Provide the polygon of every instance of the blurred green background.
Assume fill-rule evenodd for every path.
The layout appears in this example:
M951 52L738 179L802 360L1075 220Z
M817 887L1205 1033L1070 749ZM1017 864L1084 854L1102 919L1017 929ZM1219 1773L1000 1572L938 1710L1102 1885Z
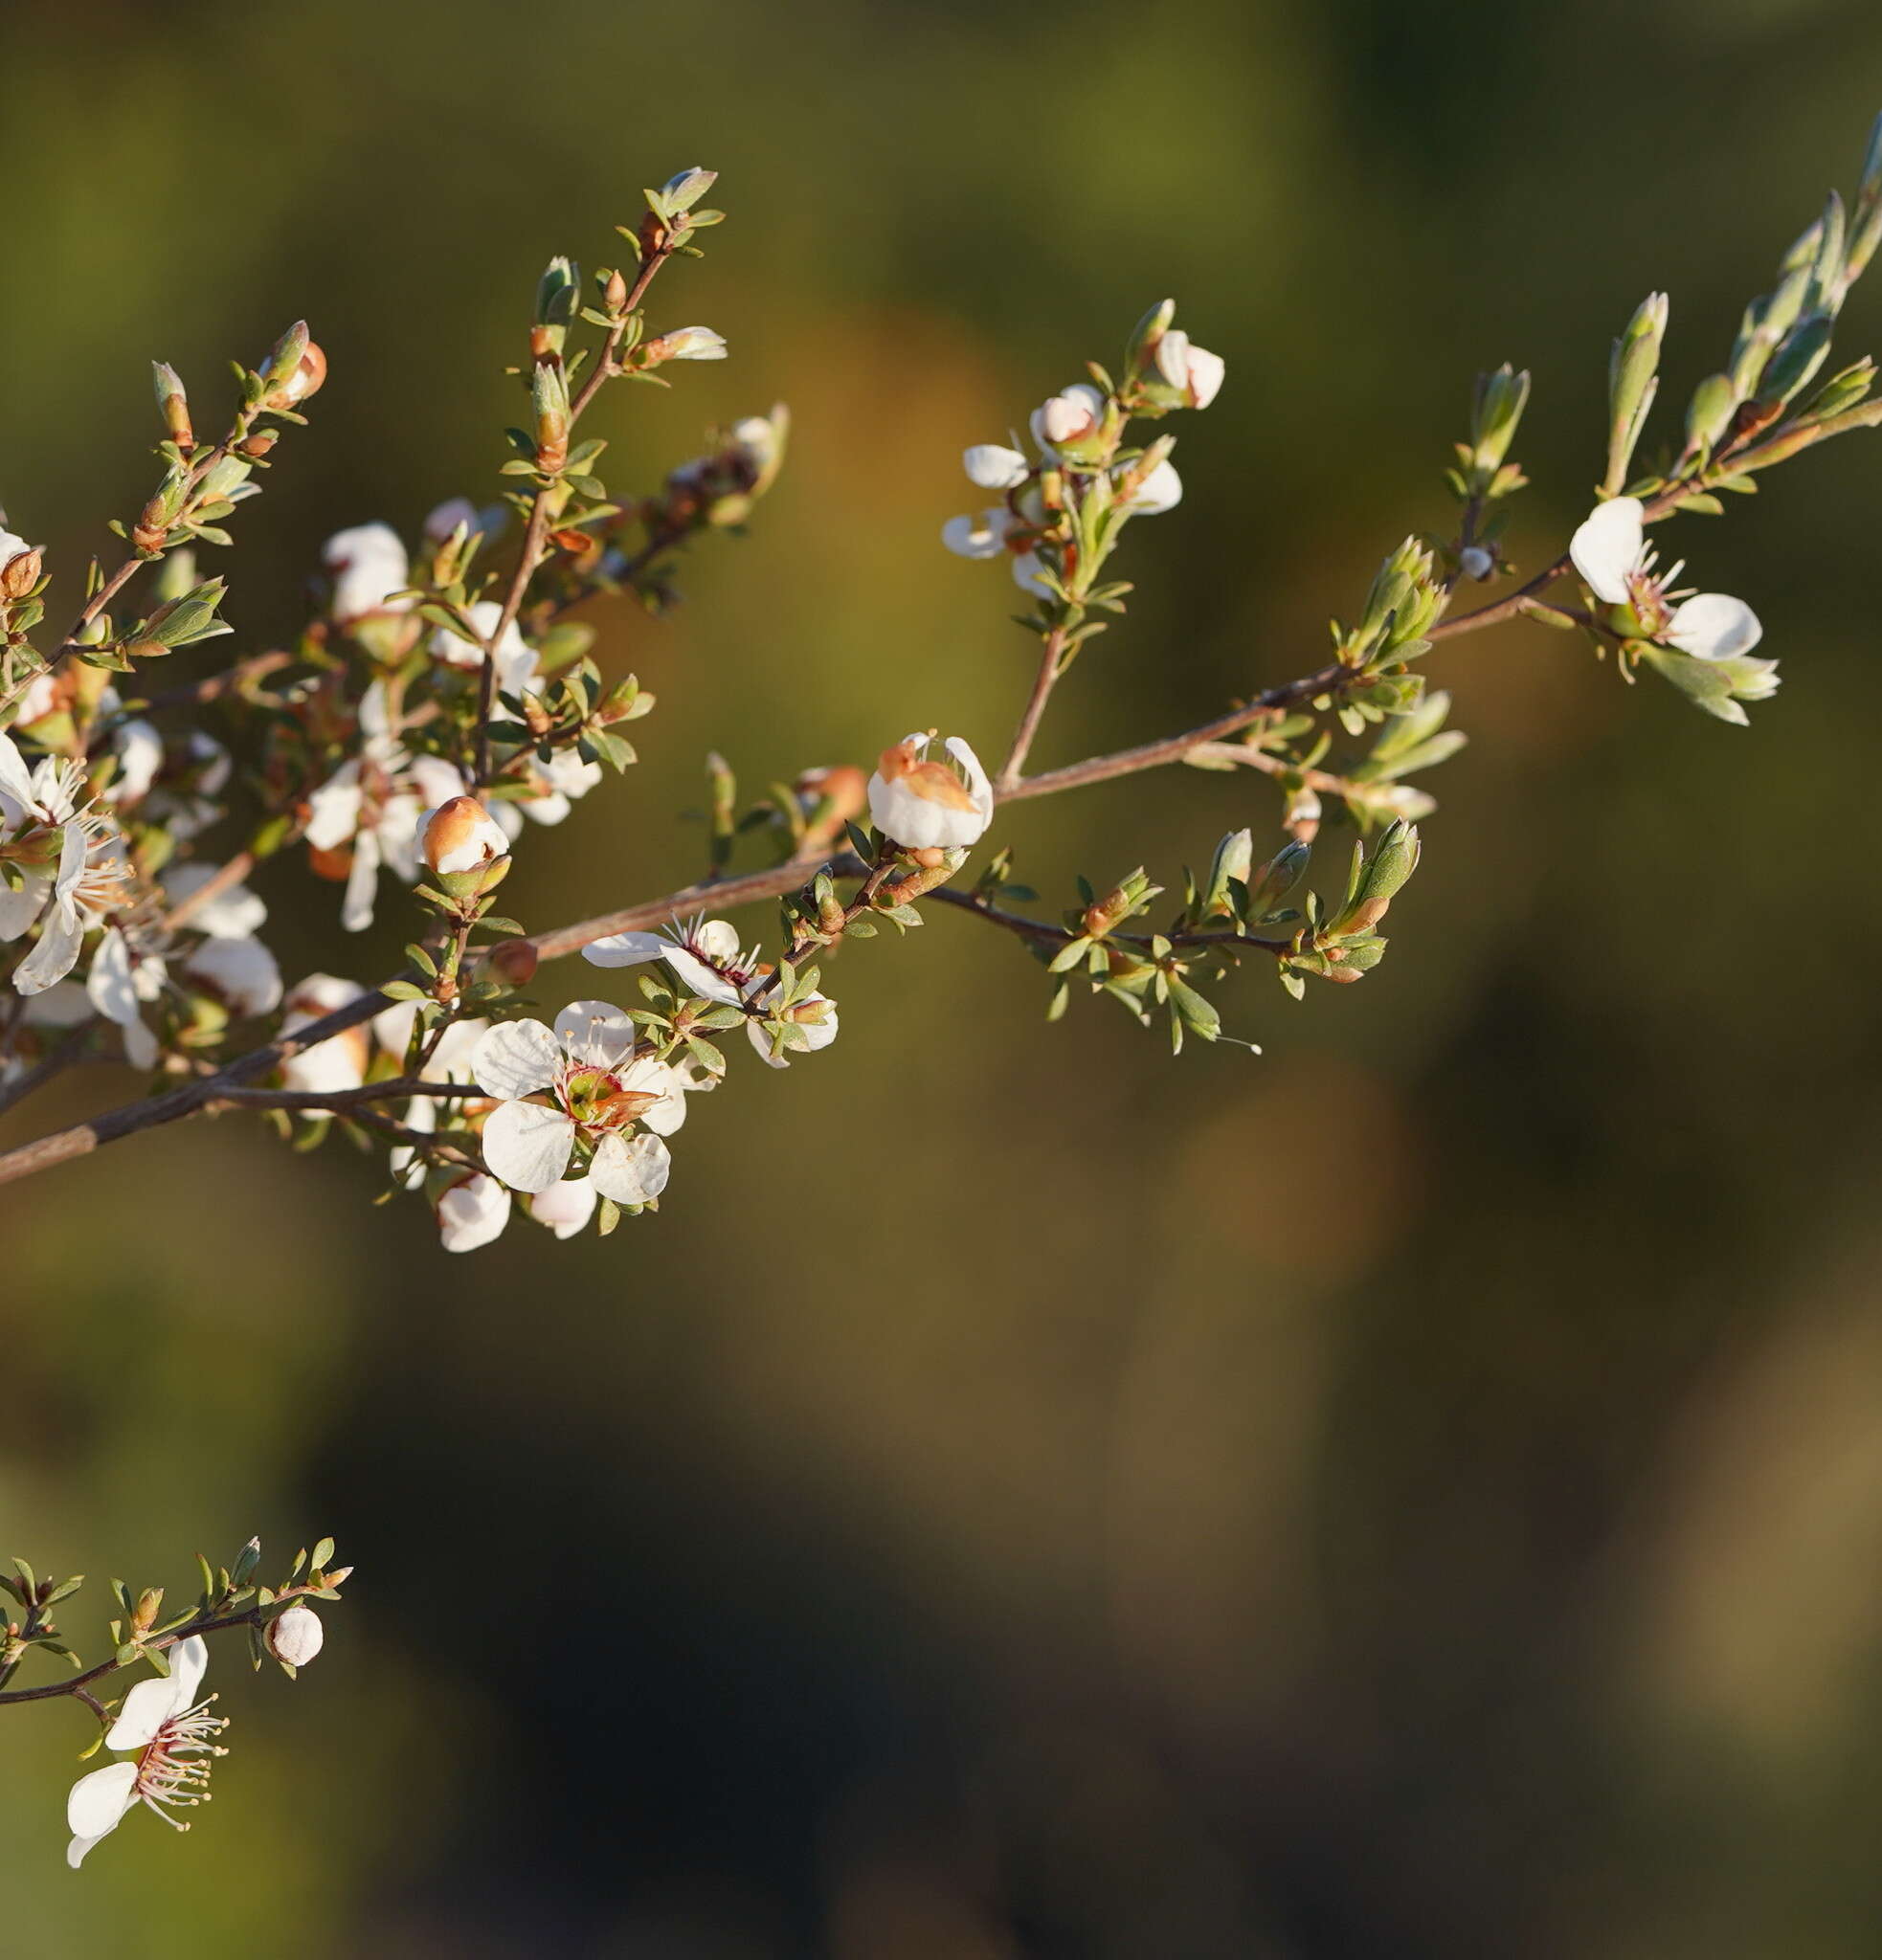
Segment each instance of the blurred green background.
M1686 519L1667 540L1761 612L1787 685L1738 732L1534 629L1462 641L1430 660L1473 745L1431 782L1443 801L1378 975L1294 1006L1251 973L1230 1018L1268 1051L1168 1053L1102 1002L1043 1027L1042 976L1014 943L953 916L841 956L842 1040L784 1075L747 1064L689 1120L660 1217L567 1248L520 1221L492 1252L447 1259L418 1206L370 1210L371 1175L338 1147L303 1162L235 1120L165 1132L0 1195L0 1551L187 1589L191 1552L335 1534L361 1572L316 1667L292 1688L216 1655L235 1748L188 1839L136 1817L76 1878L63 1867L62 1795L88 1724L61 1704L0 1723L0 1921L10 1951L424 1955L953 1960L1521 1955L1632 1960L1874 1953L1882 1696L1882 1097L1871 850L1878 441L1861 436L1786 466L1724 527ZM1857 0L1596 0L1564 6L888 4L78 6L10 0L0 154L9 290L0 316L0 501L68 582L150 482L148 358L175 362L208 417L221 366L307 314L333 377L241 526L230 612L248 649L293 631L325 534L492 488L533 276L553 250L602 262L641 185L705 161L733 221L657 290L656 322L718 326L734 357L600 408L614 488L651 488L715 420L788 399L795 453L751 540L693 553L674 617L601 612L604 658L659 692L639 768L525 857L505 899L543 927L695 876L703 754L719 746L751 787L936 724L997 755L1031 672L1004 575L940 551L962 444L996 437L1169 291L1230 372L1218 407L1176 425L1188 501L1129 540L1133 610L1064 687L1036 757L1042 766L1187 724L1237 692L1300 672L1407 528L1447 522L1437 479L1479 366L1534 368L1518 556L1553 555L1598 476L1606 339L1652 286L1673 294L1667 389L1681 403L1833 179L1847 189L1882 88L1882 19ZM1266 784L1177 771L1016 810L997 829L1050 901L1144 861L1168 881L1235 824L1275 834ZM261 880L288 973L335 962L337 893L283 864ZM13 1142L128 1089L101 1076L5 1126ZM376 977L407 930L390 898L351 970ZM1846 313L1846 359L1882 340L1876 291ZM546 1000L603 990L575 963L545 973ZM96 1647L99 1595L68 1623Z

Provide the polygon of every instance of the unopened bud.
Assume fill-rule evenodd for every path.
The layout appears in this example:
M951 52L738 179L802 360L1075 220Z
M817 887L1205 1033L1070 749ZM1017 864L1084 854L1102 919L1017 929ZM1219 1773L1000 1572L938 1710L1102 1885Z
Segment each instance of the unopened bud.
M532 942L524 938L513 938L497 943L486 955L486 964L491 976L510 986L521 987L528 984L537 970L539 955Z
M146 1590L139 1597L132 1617L132 1628L139 1634L146 1633L154 1623L161 1609L164 1593L161 1588Z
M718 360L727 358L728 348L722 335L707 327L696 325L675 330L644 344L640 350L641 364L646 367L654 367L672 360Z
M305 1666L318 1656L324 1643L324 1625L311 1608L296 1603L267 1625L264 1637L270 1652L277 1660L297 1668Z
M567 463L570 406L566 378L559 360L547 359L537 361L532 387L538 467L547 472L559 471Z
M43 547L26 546L14 549L8 555L10 547L23 546L23 541L0 532L0 597L11 601L25 597L38 581L43 567Z
M615 269L608 274L603 292L604 305L611 314L619 315L626 307L630 288L626 279L620 270Z
M291 408L318 391L326 379L327 364L323 349L308 338L304 321L289 330L272 353L262 377L269 385L261 405L274 410Z
M242 457L250 458L259 458L266 456L275 447L279 437L279 432L273 429L264 429L252 434L239 446L239 452Z
M443 876L476 871L507 855L509 847L505 834L474 796L456 795L435 809L425 819L420 849L423 860L434 873Z
M1252 830L1244 828L1223 836L1216 849L1205 892L1206 910L1221 913L1230 909L1230 883L1248 884L1253 863Z
M1483 545L1466 546L1459 555L1459 568L1462 575L1477 582L1488 580L1496 568L1496 555Z
M153 379L157 402L167 434L181 448L187 450L193 446L194 439L188 401L181 379L168 364L156 361L153 365Z

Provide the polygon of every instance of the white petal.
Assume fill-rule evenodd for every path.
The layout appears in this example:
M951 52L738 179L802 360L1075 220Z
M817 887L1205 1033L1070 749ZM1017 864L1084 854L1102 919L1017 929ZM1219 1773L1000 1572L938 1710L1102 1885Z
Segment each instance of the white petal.
M106 1738L106 1746L115 1750L127 1751L146 1748L168 1720L190 1703L177 1701L175 1676L142 1680L126 1695Z
M683 986L689 989L700 997L728 1004L737 1004L744 998L737 985L706 962L686 948L667 943L664 947L663 957L670 970Z
M206 1672L209 1652L206 1640L200 1636L191 1636L169 1650L171 1668L170 1681L174 1694L176 1712L189 1709L197 1703L201 1683Z
M379 839L373 830L361 830L355 839L351 862L344 890L341 921L343 931L361 932L372 924L381 858Z
M303 833L306 842L313 848L325 851L338 848L352 836L358 825L363 796L358 781L359 766L355 761L344 764L327 782L309 796L309 816Z
M1761 639L1761 625L1752 609L1743 601L1726 594L1700 593L1681 604L1675 611L1665 636L1671 645L1701 660L1722 660L1745 655Z
M1002 549L1006 527L1006 512L955 516L944 523L941 535L944 546L952 552L970 559L987 559L998 555Z
M977 444L964 451L963 462L966 474L979 487L992 490L1010 489L1024 481L1030 473L1030 463L1023 454L1007 446L997 444Z
M30 995L43 991L65 977L77 962L84 931L75 906L56 901L45 916L40 938L15 971L14 986L21 994Z
M571 1003L557 1014L553 1032L571 1058L586 1065L612 1071L632 1050L636 1037L636 1027L625 1011L602 1001L583 1000Z
M1015 584L1034 597L1050 599L1056 596L1042 575L1043 568L1042 561L1036 552L1029 551L1013 556L1010 568Z
M648 1056L634 1061L618 1078L622 1092L653 1095L661 1099L641 1112L636 1120L646 1129L661 1136L673 1134L683 1125L686 1114L683 1080L671 1067Z
M504 1100L515 1100L546 1088L557 1079L563 1064L562 1047L547 1026L531 1018L496 1025L483 1036L470 1058L473 1076L486 1094Z
M1196 409L1206 409L1219 394L1225 376L1225 359L1219 354L1192 345L1188 356L1188 388Z
M670 1156L665 1143L657 1135L641 1134L626 1140L617 1133L605 1137L595 1150L589 1177L601 1194L620 1204L639 1205L657 1197L666 1185L670 1170Z
M1639 499L1619 496L1598 504L1571 539L1570 557L1577 570L1599 599L1607 604L1621 604L1628 598L1626 580L1639 565L1645 547L1644 507Z
M994 793L988 778L975 751L963 737L950 736L944 745L946 750L960 766L966 778L967 787L983 817L982 829L991 820L994 809Z
M1174 507L1182 500L1182 486L1180 479L1173 464L1166 458L1153 469L1130 498L1128 507L1135 515L1160 514Z
M27 872L21 888L16 891L0 880L0 943L11 942L26 931L38 916L50 892L50 881Z
M482 1140L483 1159L489 1170L512 1189L528 1192L542 1192L560 1180L566 1171L575 1134L574 1123L562 1111L525 1102L503 1102L486 1120Z
M132 1806L138 1765L127 1760L97 1770L78 1779L68 1794L67 1822L76 1841L68 1857L75 1869L93 1843L113 1830Z
M188 925L213 938L247 938L258 931L268 916L265 902L245 884L238 882L190 912ZM190 897L220 873L223 867L204 861L190 861L166 870L164 877L165 891L172 907Z
M18 808L18 815L12 819L17 822L36 802L31 775L17 747L9 735L0 730L0 792Z
M508 1222L512 1202L509 1192L493 1178L479 1173L446 1190L437 1207L442 1249L453 1254L473 1251L500 1236Z
M627 967L665 958L671 949L671 943L660 934L643 931L626 931L600 938L582 947L582 958L600 968Z
M123 1028L139 1021L139 1000L133 980L129 947L122 932L114 926L103 934L93 959L87 981L87 994L99 1013Z
M553 1231L558 1239L566 1239L583 1231L593 1216L600 1194L590 1178L562 1180L531 1199L529 1210L535 1221Z
M272 951L258 939L208 939L191 951L184 962L184 972L199 977L219 991L237 1014L256 1015L269 1013L280 1002L282 988L279 966Z

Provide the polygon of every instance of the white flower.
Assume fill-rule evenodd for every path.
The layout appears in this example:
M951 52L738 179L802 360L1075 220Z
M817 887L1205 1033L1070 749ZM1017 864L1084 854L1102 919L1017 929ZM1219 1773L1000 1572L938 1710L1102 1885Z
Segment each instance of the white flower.
M411 756L392 736L383 684L374 681L359 702L360 751L310 795L304 835L311 849L326 855L352 845L342 912L343 929L362 931L371 923L380 868L386 864L408 884L416 880L418 826L426 812L464 792L464 781L455 766L436 756Z
M748 1022L748 1035L753 1048L768 1064L776 1068L786 1068L793 1054L815 1053L830 1045L839 1034L839 1017L836 1003L820 992L811 992L795 1002L779 1017L800 1030L805 1041L802 1048L787 1046L780 1035L774 1047L773 1034L757 1019Z
M58 863L46 902L39 913L40 938L14 973L14 986L21 994L38 993L66 976L77 963L84 935L128 897L133 878L118 832L95 807L64 818Z
M1043 402L1031 415L1029 426L1035 441L1049 453L1065 444L1085 440L1097 432L1105 412L1106 396L1090 383L1077 383Z
M277 1659L298 1669L311 1662L321 1651L324 1643L324 1626L317 1614L306 1605L296 1603L267 1625L264 1637L269 1650Z
M438 1081L470 1081L470 1055L490 1024L481 1018L453 1021L443 1031L420 1073L420 1080ZM414 1000L396 1001L375 1014L370 1025L382 1050L397 1063L403 1074L418 1006ZM430 1108L433 1099L414 1099Z
M5 528L0 526L0 571L4 569L13 559L26 554L33 548L24 538Z
M1655 570L1656 557L1645 540L1643 502L1632 497L1617 497L1599 503L1571 539L1570 558L1594 595L1604 604L1630 608L1645 638L1664 643L1701 660L1723 661L1747 654L1761 638L1761 624L1744 601L1724 594L1678 592L1669 590L1685 567L1680 562L1662 574Z
M449 1186L439 1196L435 1207L443 1250L454 1253L472 1252L499 1237L508 1223L512 1202L510 1192L493 1177L473 1172Z
M1036 597L1049 600L1058 597L1042 575L1044 568L1042 562L1036 552L1028 551L1014 556L1011 561L1011 575L1019 589Z
M447 664L469 670L482 669L484 649L503 618L504 608L495 600L479 600L463 611L478 638L474 644L442 626L433 633L430 649L434 657ZM522 695L536 683L536 652L527 643L517 623L512 619L495 647L497 691Z
M1226 371L1223 357L1192 345L1186 332L1174 328L1164 333L1156 343L1154 357L1159 375L1171 387L1184 391L1189 408L1206 409L1219 393Z
M648 365L657 365L667 360L721 360L727 358L728 349L723 336L708 327L694 325L671 331L643 345L641 351Z
M1011 513L1002 506L994 506L982 511L978 517L969 514L951 518L942 527L942 542L949 551L970 559L986 559L998 555L1004 547L1004 540L1013 523Z
M149 790L164 763L165 744L154 724L145 720L134 720L122 724L112 734L112 746L118 762L118 770L101 799L115 807L127 807L141 801Z
M157 1040L142 1019L142 1004L157 999L166 976L165 963L159 958L135 955L124 934L115 925L106 929L93 957L86 984L87 998L98 1013L121 1028L126 1059L136 1068L146 1069L154 1065L159 1052Z
M570 814L573 802L582 798L602 781L604 772L600 764L583 762L575 748L559 749L547 765L531 755L529 780L543 786L541 792L499 804L495 813L500 823L508 811L520 812L534 822L551 826L562 822Z
M582 948L584 959L601 968L616 968L661 960L677 979L699 997L729 1005L744 1005L750 986L759 971L759 948L742 953L737 930L728 920L706 920L702 915L683 926L677 921L661 934L631 930L597 939Z
M1155 465L1130 495L1124 505L1134 515L1160 514L1174 507L1180 501L1183 492L1180 479L1173 464L1166 457Z
M997 444L976 444L964 451L963 463L966 474L976 486L992 490L1009 490L1025 481L1031 473L1032 465L1024 454L1007 446Z
M244 883L236 881L189 912L185 924L213 938L238 939L252 937L267 920L266 903ZM166 869L164 876L165 892L172 911L218 876L223 867L200 860L190 860Z
M963 848L975 843L991 823L994 812L994 791L972 747L960 737L949 737L944 747L960 771L926 758L934 732L912 734L884 753L867 788L871 815L876 830L908 849Z
M421 829L420 855L430 871L444 876L478 870L509 854L509 837L474 796L457 793L425 814Z
M370 1057L370 1037L368 1026L361 1022L288 1058L280 1065L284 1085L295 1091L338 1093L361 1087ZM367 990L347 979L317 972L299 982L286 997L281 1035L290 1037L361 997Z
M67 1804L67 1821L72 1834L67 1863L76 1870L94 1846L141 1802L179 1831L190 1829L189 1820L171 1815L172 1811L205 1802L213 1759L227 1752L213 1740L228 1724L207 1712L215 1697L195 1700L207 1666L207 1646L200 1636L192 1636L168 1650L170 1671L167 1678L143 1680L130 1689L104 1741L113 1751L137 1751L134 1757L90 1772L72 1786Z
M599 1193L591 1178L563 1179L531 1197L528 1207L530 1216L538 1223L552 1231L559 1240L576 1236L586 1228L596 1208Z
M561 1011L552 1030L534 1019L502 1023L486 1033L471 1058L477 1082L500 1103L483 1125L482 1154L488 1169L514 1190L535 1194L564 1179L578 1136L594 1146L588 1172L600 1194L623 1205L643 1205L656 1198L666 1184L671 1161L659 1131L676 1128L684 1116L683 1080L655 1059L635 1058L636 1028L625 1013L603 1002L580 1001ZM629 1136L634 1124L645 1124L647 1133Z
M254 1017L272 1012L281 999L282 984L276 957L264 944L256 938L207 938L183 959L183 972L207 986L237 1017Z
M394 605L392 597L409 585L409 558L403 542L390 525L376 522L343 530L328 539L323 548L323 564L335 574L331 612L343 625L378 612L407 610L410 599Z

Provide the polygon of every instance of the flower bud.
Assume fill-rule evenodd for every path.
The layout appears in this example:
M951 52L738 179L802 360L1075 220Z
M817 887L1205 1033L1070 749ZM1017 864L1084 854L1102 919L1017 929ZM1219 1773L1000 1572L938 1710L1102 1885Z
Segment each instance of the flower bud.
M23 539L0 530L0 597L10 601L25 597L40 578L43 562L43 547L28 546Z
M1230 884L1237 883L1247 886L1253 866L1253 842L1251 830L1244 828L1224 836L1217 846L1204 895L1204 916L1230 911Z
M1665 293L1654 292L1639 305L1624 332L1612 345L1609 371L1609 442L1607 471L1604 485L1607 495L1617 494L1624 482L1638 440L1657 390L1657 368L1669 314L1669 301Z
M180 377L168 364L156 361L153 365L153 379L158 407L168 434L180 448L187 450L193 446L194 439L188 401Z
M269 1650L277 1660L296 1668L305 1666L318 1656L324 1643L324 1627L316 1613L309 1607L297 1603L267 1624L264 1637Z
M507 855L509 847L505 834L474 796L456 795L437 807L425 817L421 836L421 855L425 863L436 875L446 876L478 870Z
M1493 476L1504 463L1529 397L1532 378L1527 370L1516 370L1507 362L1493 372L1478 374L1473 395L1471 420L1472 464L1476 471Z
M642 366L651 368L671 360L718 360L728 358L728 348L724 338L713 329L695 325L675 330L644 344L640 350Z
M534 976L540 958L533 944L526 938L512 938L501 942L491 947L485 959L490 976L513 987L527 986Z
M299 322L286 333L272 351L261 377L267 386L261 406L275 410L287 409L317 392L326 379L327 364L323 349L308 337L306 322Z
M1459 555L1459 568L1462 575L1478 582L1488 580L1496 568L1496 555L1486 546L1474 544L1465 546Z
M558 471L567 463L570 406L566 376L559 359L538 359L532 386L538 467L547 472Z
M608 274L603 290L604 304L609 313L617 316L625 310L630 289L624 275L617 267Z

